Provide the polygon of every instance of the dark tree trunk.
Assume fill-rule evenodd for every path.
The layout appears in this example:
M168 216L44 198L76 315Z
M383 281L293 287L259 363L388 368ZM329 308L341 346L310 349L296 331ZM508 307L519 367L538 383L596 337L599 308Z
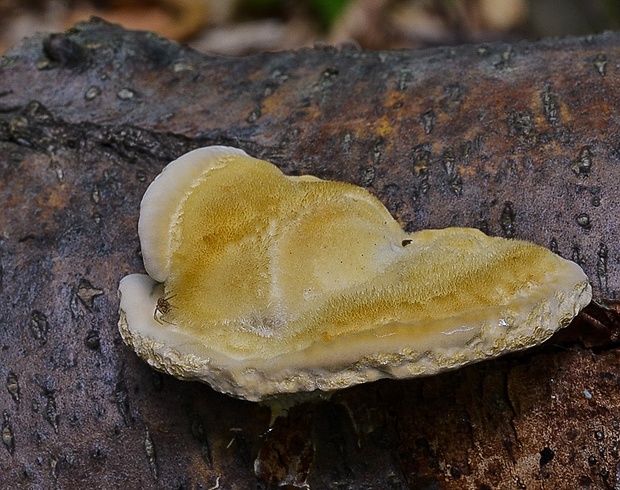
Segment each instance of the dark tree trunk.
M620 72L620 34L612 33L585 38L381 53L319 49L237 58L205 56L155 36L93 21L61 34L29 38L0 60L0 367L3 446L0 450L0 485L4 488L204 488L243 489L283 485L319 488L616 488L620 479L620 386L616 302L620 289ZM348 181L371 189L409 230L431 227L474 226L490 234L532 240L580 263L592 281L596 301L567 330L539 348L431 378L406 381L382 381L342 391L326 401L298 405L269 429L269 409L222 395L199 383L185 383L153 371L123 344L117 329L117 281L127 273L143 271L136 228L139 202L146 186L167 162L192 148L226 143L279 164L285 172Z

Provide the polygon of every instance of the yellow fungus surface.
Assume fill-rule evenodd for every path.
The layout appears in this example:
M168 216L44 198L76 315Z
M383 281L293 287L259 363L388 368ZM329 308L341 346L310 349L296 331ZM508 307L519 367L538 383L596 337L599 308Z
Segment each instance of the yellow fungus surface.
M121 318L119 327L125 341L153 366L181 378L203 380L224 393L256 401L270 395L319 389L331 390L384 377L406 377L427 375L537 344L568 323L591 300L591 290L584 272L576 265L533 243L489 237L476 229L456 228L405 233L381 203L365 189L345 183L285 175L275 166L231 147L211 147L193 151L168 165L147 191L141 205L139 232L147 275L131 275L121 280Z

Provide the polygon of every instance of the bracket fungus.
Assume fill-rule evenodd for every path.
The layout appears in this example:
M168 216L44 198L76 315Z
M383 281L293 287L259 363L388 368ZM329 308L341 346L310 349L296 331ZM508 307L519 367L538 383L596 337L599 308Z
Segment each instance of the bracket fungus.
M216 146L195 150L170 163L152 183L142 199L138 226L146 274L132 274L120 280L120 332L125 342L153 367L180 378L202 380L221 392L256 402L272 395L318 390L330 391L386 377L401 378L429 375L538 344L569 323L591 299L589 280L578 265L530 242L490 237L475 229L453 228L405 233L377 198L358 186L306 176L287 176L271 163L252 158L239 149Z

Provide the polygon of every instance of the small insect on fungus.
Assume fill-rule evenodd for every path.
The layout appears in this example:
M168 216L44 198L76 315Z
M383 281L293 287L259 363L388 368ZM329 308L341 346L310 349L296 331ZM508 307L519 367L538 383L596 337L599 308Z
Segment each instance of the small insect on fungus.
M430 375L537 345L568 324L591 300L591 286L580 267L543 247L525 241L492 237L472 228L429 229L407 234L378 199L361 187L311 176L285 176L276 166L230 147L209 147L190 152L169 164L148 188L141 202L138 229L146 274L131 274L121 280L119 329L124 341L152 366L177 377L204 381L221 392L256 402L279 394L336 390L386 377L405 378Z
M153 313L153 317L158 323L163 324L163 322L171 324L171 322L164 320L163 316L169 313L173 307L170 303L169 300L173 298L175 295L165 297L161 297L157 298L157 302Z

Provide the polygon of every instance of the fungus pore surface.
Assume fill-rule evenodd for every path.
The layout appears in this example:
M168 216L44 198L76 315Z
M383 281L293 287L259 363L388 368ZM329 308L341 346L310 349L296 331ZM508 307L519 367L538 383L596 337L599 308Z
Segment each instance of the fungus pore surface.
M591 299L591 286L579 266L529 242L490 237L475 229L455 228L405 233L383 205L366 190L353 185L305 176L285 176L277 167L234 148L210 147L192 151L169 164L148 188L140 205L139 234L147 274L132 274L120 280L120 331L125 342L153 367L180 378L202 380L222 392L254 401L276 394L317 390L333 390L386 377L401 378L428 375L538 344L567 324Z

